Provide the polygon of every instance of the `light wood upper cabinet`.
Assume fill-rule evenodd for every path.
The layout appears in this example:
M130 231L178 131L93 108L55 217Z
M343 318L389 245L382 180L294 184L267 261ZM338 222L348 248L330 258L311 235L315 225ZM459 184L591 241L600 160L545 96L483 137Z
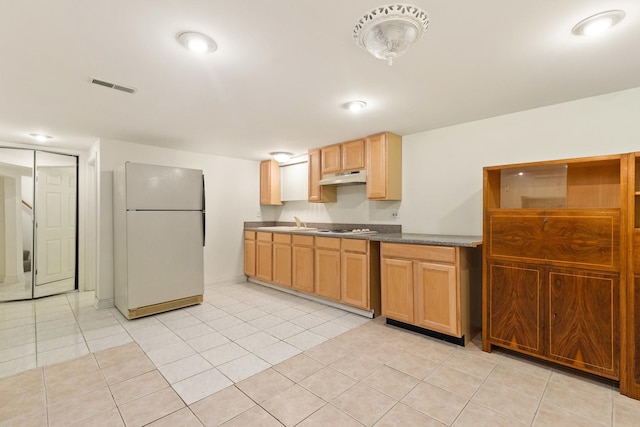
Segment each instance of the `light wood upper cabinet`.
M313 150L309 150L308 154L309 168L309 178L308 183L309 187L308 192L308 202L325 203L333 203L337 201L337 194L336 187L332 186L327 187L325 186L320 186L319 182L322 176L321 149L315 149Z
M358 170L365 169L366 163L366 158L365 153L366 151L364 138L340 144L341 148L342 162L342 170L345 171Z
M400 136L387 132L370 136L365 139L366 143L367 169L367 195L369 199L378 200L401 200L402 196L402 139Z
M342 169L341 153L342 153L340 144L334 144L334 145L323 147L321 150L321 173L323 174L336 173L341 171Z
M265 160L260 163L260 204L265 205L282 205L281 198L280 177L279 164L274 160Z
M366 155L365 157L366 148L364 138L356 140L328 146L321 148L322 164L322 174L327 174L336 173L344 171L358 170L365 169L366 163Z

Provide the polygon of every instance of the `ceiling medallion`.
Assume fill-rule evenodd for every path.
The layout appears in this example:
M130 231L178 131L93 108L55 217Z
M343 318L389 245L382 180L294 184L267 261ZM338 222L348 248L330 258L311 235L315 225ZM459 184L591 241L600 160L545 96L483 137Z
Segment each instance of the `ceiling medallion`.
M386 60L391 66L394 59L404 54L410 45L417 41L427 29L429 25L429 19L427 13L416 6L404 4L392 4L394 5L381 6L364 15L355 26L353 32L353 39L359 46L377 58Z

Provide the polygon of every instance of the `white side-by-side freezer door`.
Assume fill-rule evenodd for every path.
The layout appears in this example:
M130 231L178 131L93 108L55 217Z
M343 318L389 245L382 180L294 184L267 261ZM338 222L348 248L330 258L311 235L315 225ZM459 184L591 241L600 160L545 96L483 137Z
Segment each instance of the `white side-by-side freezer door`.
M126 170L126 210L203 210L203 175L201 170L153 165L127 162L125 166Z
M135 211L127 213L127 228L128 308L132 309L197 295L204 295L204 280L201 213L197 211Z

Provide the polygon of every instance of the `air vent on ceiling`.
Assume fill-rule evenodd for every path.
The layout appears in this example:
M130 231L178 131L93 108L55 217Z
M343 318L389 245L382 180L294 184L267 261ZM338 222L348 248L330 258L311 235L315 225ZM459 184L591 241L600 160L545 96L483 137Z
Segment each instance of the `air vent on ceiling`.
M132 94L136 92L136 89L134 88L121 85L94 78L91 78L91 83L102 86L110 88L128 93Z

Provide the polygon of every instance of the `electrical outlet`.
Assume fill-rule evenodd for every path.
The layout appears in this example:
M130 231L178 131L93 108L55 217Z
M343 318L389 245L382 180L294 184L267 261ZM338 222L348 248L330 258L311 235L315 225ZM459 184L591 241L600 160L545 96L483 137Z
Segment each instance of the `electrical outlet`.
M257 211L256 216L257 218L261 218L261 211Z
M396 211L392 211L391 213L391 217L394 219L398 218L399 216L398 217L398 212Z

